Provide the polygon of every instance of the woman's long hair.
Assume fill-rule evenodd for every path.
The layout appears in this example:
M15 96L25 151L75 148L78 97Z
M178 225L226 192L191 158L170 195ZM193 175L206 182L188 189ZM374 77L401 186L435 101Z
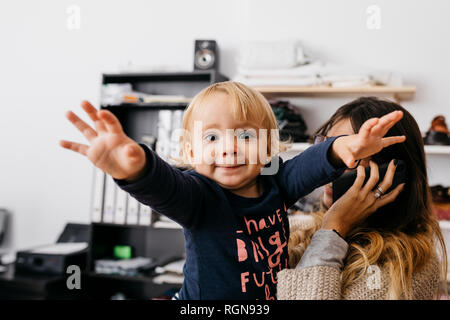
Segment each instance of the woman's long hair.
M349 247L342 275L343 290L353 282L363 276L369 266L375 264L387 269L389 277L389 299L395 299L404 298L413 299L412 282L413 273L418 272L424 268L426 264L436 258L436 250L439 246L442 261L443 285L446 290L447 259L444 239L437 219L432 210L431 192L428 183L423 139L417 123L409 112L396 103L373 97L361 97L339 108L329 121L317 130L317 134L326 136L327 132L340 120L350 119L354 132L358 132L363 123L369 119L375 117L379 118L393 111L400 110L404 113L403 118L390 129L385 136L406 136L405 142L387 147L371 158L378 164L386 163L393 159L401 159L407 164L407 180L404 188L395 201L379 209L346 236ZM315 214L316 220L315 231L320 227L323 212ZM294 231L291 239L295 241L290 245L292 249L300 238ZM301 252L293 250L293 259L299 256Z

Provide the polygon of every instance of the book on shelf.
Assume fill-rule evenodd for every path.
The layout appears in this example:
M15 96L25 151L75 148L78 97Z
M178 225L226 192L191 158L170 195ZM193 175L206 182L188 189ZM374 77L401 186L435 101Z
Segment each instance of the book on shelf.
M147 226L151 225L152 219L152 209L148 206L144 204L140 203L139 206L140 206L139 211L139 224L142 225L147 225Z
M139 222L139 215L140 203L134 198L128 194L127 193L128 203L126 220L126 224L138 224Z
M105 173L101 170L94 166L94 176L92 196L91 213L91 222L102 222L103 206L104 193L105 179Z
M116 211L114 217L114 223L119 224L125 224L126 222L127 207L128 193L118 187L117 189L116 206Z
M106 223L112 223L114 222L114 218L116 207L116 195L118 187L113 179L110 175L106 175L105 185L104 204L103 217L102 221Z

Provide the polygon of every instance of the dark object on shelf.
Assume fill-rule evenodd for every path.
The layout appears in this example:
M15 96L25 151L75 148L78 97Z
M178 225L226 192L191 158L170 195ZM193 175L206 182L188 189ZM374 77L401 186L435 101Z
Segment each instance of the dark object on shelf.
M67 268L72 265L78 266L81 270L85 270L87 257L88 248L81 249L66 253L52 253L51 249L47 252L45 252L48 246L45 246L17 252L16 266L16 272L29 273L63 275L67 273ZM44 251L42 253L38 250Z
M424 143L427 145L450 145L450 140L448 128L446 124L445 117L441 115L435 117L432 121L430 129L428 130L424 139Z
M436 186L431 186L431 190L433 203L433 210L439 220L450 220L450 187L445 187L441 185L434 185Z
M16 267L16 272L62 275L66 273L68 265L77 265L82 271L86 270L88 251L88 244L90 239L91 227L87 224L80 224L68 223L58 238L56 244L48 245L17 252Z
M441 185L430 186L433 202L438 203L450 203L450 187L444 187Z
M57 240L57 243L78 242L88 242L90 241L91 229L91 225L89 224L85 224L67 223L64 229L60 235Z
M290 138L295 142L304 142L308 141L309 137L306 133L307 127L305 122L302 116L295 106L286 101L275 100L273 101L269 101L270 104L277 120L280 131L280 139L283 140Z
M217 44L215 40L195 40L194 63L194 70L217 70L219 63L218 48Z
M3 209L0 209L0 248L1 246L6 233L6 231L8 224L8 214L7 210ZM0 260L1 262L1 258Z

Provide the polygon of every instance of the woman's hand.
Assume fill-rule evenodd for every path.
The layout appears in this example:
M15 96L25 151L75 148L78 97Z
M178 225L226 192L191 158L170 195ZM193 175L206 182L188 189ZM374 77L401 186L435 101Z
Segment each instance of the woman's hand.
M331 156L331 161L336 164L340 161L344 163L349 168L353 168L358 161L358 160L366 158L393 144L404 142L407 138L404 136L400 136L384 137L392 126L394 126L403 116L403 111L394 111L379 118L373 118L364 122L357 134L339 137L333 142Z
M325 214L322 221L322 228L338 231L341 236L345 237L349 231L362 222L379 208L395 200L398 195L404 188L404 184L399 185L393 190L377 199L373 190L377 185L379 178L378 165L374 162L370 160L370 177L364 186L363 185L365 178L365 170L363 166L358 166L357 171L357 177L351 188L340 198L333 204ZM382 182L378 185L383 190L387 190L391 187L396 167L393 159L389 164L386 174Z
M79 153L85 156L97 167L114 178L130 180L136 179L142 172L145 166L146 158L144 150L133 140L125 134L119 121L110 111L104 110L99 111L86 101L82 101L82 107L84 110L94 122L96 130L92 128L71 111L66 112L66 116L71 123L85 136L90 143L90 146L70 141L61 140L60 145L65 148Z

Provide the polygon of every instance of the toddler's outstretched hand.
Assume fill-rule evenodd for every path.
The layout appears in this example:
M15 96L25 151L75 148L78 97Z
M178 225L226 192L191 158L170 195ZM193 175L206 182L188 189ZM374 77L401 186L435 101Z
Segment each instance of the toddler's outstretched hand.
M109 110L98 110L87 101L82 101L82 107L95 124L96 131L71 111L66 112L66 116L71 123L85 136L90 143L90 146L84 144L63 140L60 141L60 145L65 148L79 153L85 156L97 167L114 178L119 179L134 180L143 172L145 165L146 159L144 150L133 140L125 134L119 121Z
M384 137L391 127L395 125L403 116L403 111L394 111L380 118L373 118L364 122L357 134L341 137L335 140L332 147L333 152L333 156L341 160L347 167L352 168L357 164L358 160L366 158L381 151L384 148L394 144L404 142L407 138L404 136L400 136Z

